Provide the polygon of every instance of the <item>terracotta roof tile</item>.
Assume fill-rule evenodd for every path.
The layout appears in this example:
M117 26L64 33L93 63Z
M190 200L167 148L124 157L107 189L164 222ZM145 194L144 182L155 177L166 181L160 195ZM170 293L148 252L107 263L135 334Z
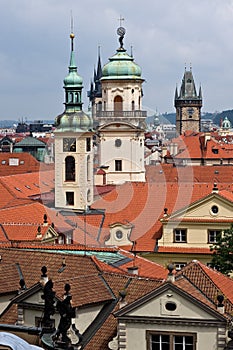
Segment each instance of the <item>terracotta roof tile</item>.
M41 271L42 266L47 266L48 272L48 278L52 278L54 282L54 289L57 293L58 297L62 298L64 293L64 287L65 283L69 283L71 286L72 298L74 305L81 306L85 304L98 303L108 300L112 300L112 296L99 274L99 271L90 257L84 256L76 256L71 254L57 253L49 253L34 251L30 251L14 249L0 249L0 254L2 258L0 268L5 268L4 272L15 263L19 264L23 276L27 287L28 288L40 281ZM0 285L0 293L5 292L5 285ZM65 267L63 271L59 272L63 262L65 257ZM18 283L20 278L14 275ZM15 290L15 285L14 283L11 290Z
M5 176L25 173L39 171L40 167L40 164L31 154L24 152L20 153L0 153L0 176ZM11 159L17 160L13 163L12 163ZM19 165L9 165L11 164L17 164Z
M34 172L33 173L5 176L0 178L0 183L13 195L18 198L24 198L37 196L40 197L42 193L51 192L54 188L54 171L50 171Z
M137 267L138 269L138 275L141 277L160 279L162 279L166 278L167 274L167 272L165 268L158 264L151 261L138 256L126 251L120 250L121 254L131 259L129 260L131 261L127 261L119 266L112 264L107 264L104 262L98 260L97 258L93 257L100 270L105 272L120 273L124 274L128 273L128 268Z
M205 295L216 304L216 299L218 294L223 294L228 299L224 301L226 312L231 314L233 309L233 292L232 294L233 286L233 280L208 267L201 263L197 261L193 261L186 266L179 272L178 271L177 276L183 275L193 284Z
M106 281L110 287L113 291L116 297L120 296L119 295L119 291L124 289L128 284L126 297L125 299L128 304L151 291L161 284L161 281L149 280L144 279L140 279L130 276L126 276L113 274L109 274L105 273L103 276ZM108 349L108 343L116 336L117 320L111 313L110 315L103 325L87 345L84 349L91 350L94 348L103 349ZM116 311L120 308L118 303L114 311Z
M158 220L163 217L164 212L164 208L168 208L168 213L171 213L186 206L195 201L212 192L213 186L209 184L189 183L185 182L173 183L162 183L148 182L146 183L126 183L120 186L117 186L115 190L107 194L93 204L92 208L105 208L105 219L101 234L100 241L103 244L109 233L109 226L114 223L118 222L124 224L129 223L134 226L129 240L137 242L136 247L136 251L154 251L156 244L156 239L161 238L161 224Z

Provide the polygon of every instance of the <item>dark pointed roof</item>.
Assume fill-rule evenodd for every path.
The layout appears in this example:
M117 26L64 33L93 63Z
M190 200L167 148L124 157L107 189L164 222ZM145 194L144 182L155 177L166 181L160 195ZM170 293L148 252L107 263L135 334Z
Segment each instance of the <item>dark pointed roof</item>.
M182 82L180 91L180 95L179 98L187 98L191 97L192 98L196 98L198 97L196 91L196 89L192 73L191 69L190 71L185 71Z

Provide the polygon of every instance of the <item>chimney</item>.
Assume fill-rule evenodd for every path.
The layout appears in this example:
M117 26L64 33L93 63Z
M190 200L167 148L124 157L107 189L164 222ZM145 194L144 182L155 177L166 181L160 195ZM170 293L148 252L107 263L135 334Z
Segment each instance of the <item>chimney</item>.
M205 133L205 148L207 144L207 140L208 142L211 138L211 134L209 133Z
M167 278L167 282L175 283L173 282L175 282L175 276L173 272L173 271L175 268L175 266L174 265L170 263L167 267L169 271Z
M218 191L217 183L214 183L212 191L212 193L218 193L219 189Z
M137 266L132 266L127 268L128 272L129 273L134 275L138 275L139 269Z

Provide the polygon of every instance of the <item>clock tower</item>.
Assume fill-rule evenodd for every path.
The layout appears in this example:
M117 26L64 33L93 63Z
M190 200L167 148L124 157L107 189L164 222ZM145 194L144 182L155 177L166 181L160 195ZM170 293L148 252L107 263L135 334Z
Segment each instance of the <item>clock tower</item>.
M199 94L196 93L196 89L193 77L191 67L189 71L185 70L179 94L176 87L174 104L176 109L176 127L177 133L181 135L186 131L190 130L196 132L200 132L201 114L202 101L202 97L201 86L199 90Z
M74 54L74 35L72 32L70 36L71 42L71 54L70 59L69 72L67 76L64 80L65 98L65 111L56 118L56 129L54 133L55 137L55 207L60 208L80 210L85 210L93 203L93 172L92 125L92 121L91 117L83 112L82 107L82 79L78 74Z

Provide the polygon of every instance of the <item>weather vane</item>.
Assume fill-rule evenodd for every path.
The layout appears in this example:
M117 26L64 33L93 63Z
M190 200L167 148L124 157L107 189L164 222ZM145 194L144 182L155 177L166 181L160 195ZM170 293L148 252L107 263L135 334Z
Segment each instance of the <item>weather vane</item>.
M120 22L120 27L118 27L117 32L117 33L119 36L120 49L123 49L123 39L126 31L124 27L122 27L122 21L124 21L124 19L120 14L120 18L118 19Z

